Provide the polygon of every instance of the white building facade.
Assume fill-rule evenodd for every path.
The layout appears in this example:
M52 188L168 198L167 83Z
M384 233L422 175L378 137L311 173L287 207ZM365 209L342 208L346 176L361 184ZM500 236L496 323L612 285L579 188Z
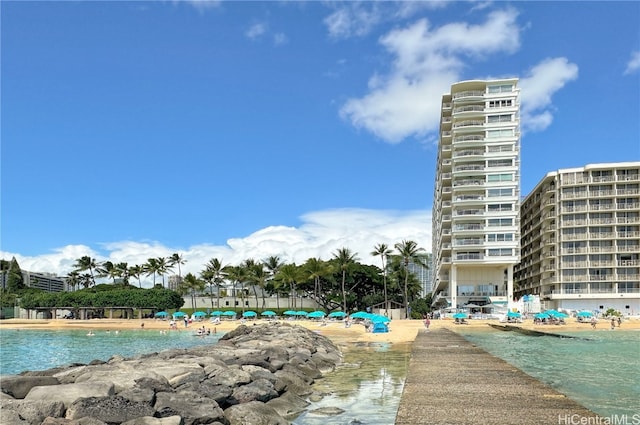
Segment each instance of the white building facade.
M490 304L507 306L513 299L513 270L519 259L520 142L520 95L517 78L496 80L479 80L459 82L451 86L451 92L442 96L441 117L434 195L432 231L433 263L432 291L434 306L445 301L451 308L462 308L469 304L480 305Z
M640 315L640 161L604 164L593 164L578 168L564 169L548 173L523 201L521 211L521 227L522 261L516 268L517 296L539 295L543 309L608 311L611 307L625 315Z

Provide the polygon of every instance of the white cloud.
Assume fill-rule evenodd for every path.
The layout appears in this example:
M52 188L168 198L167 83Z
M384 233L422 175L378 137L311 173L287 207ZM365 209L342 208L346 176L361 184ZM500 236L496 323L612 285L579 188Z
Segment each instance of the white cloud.
M274 35L273 37L274 45L279 46L288 43L288 38L285 33L280 32L275 34Z
M253 24L250 28L245 31L245 36L250 39L254 40L260 37L266 33L267 29L267 25L264 23L255 23L257 24Z
M578 66L561 57L562 58L547 58L536 65L529 71L527 76L521 79L519 83L521 90L521 119L523 132L544 130L552 123L551 111L552 107L552 96L569 82L578 78Z
M358 209L336 209L308 213L301 217L302 223L301 227L271 226L257 231L245 237L229 239L226 246L219 246L206 244L194 245L185 249L165 246L157 242L122 241L103 244L98 251L83 245L70 245L56 250L52 253L35 256L24 256L16 253L0 252L0 258L8 260L15 256L22 269L37 272L49 272L64 276L70 271L78 258L87 255L100 261L126 262L130 265L147 263L148 258L167 257L178 251L187 262L181 266L182 275L189 272L197 275L211 258L218 258L225 264L238 264L247 259L262 260L276 254L284 261L300 264L313 257L329 260L339 248L348 247L365 264L379 264L379 258L369 255L376 244L385 243L391 247L404 239L416 241L421 248L431 251L431 216L429 211L385 211ZM148 287L152 285L152 277L143 277L143 286Z
M632 52L631 57L624 72L624 75L628 75L632 74L636 72L640 69L640 51L634 51L636 52Z
M449 90L451 84L459 79L465 65L463 59L467 57L481 58L486 55L501 52L512 53L520 47L520 29L516 24L517 12L511 8L489 13L486 21L478 26L462 22L452 23L433 29L426 19L422 19L405 28L394 30L381 38L380 42L394 58L391 70L385 75L376 74L369 80L369 93L362 97L348 99L340 110L340 115L358 128L364 128L387 142L397 143L410 136L423 136L438 129L441 96Z

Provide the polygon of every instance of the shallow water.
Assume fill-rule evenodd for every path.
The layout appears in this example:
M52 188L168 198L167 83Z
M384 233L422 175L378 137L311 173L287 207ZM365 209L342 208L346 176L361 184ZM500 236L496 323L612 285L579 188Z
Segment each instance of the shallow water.
M601 416L623 415L636 416L640 419L640 331L624 331L598 330L564 334L577 337L581 339L527 336L516 332L494 331L475 331L470 329L459 331L469 340L497 357L501 358L573 399Z
M75 363L88 363L94 360L107 360L114 355L128 357L175 348L186 348L199 345L216 343L221 335L213 335L205 337L199 337L188 331L172 331L162 334L156 330L137 330L110 331L96 330L94 336L87 336L88 330L67 330L53 331L31 330L0 330L0 375L16 374L28 370L43 370Z
M366 343L358 344L344 351L344 363L336 371L317 381L314 385L314 390L324 395L323 399L308 406L308 411L294 420L292 424L303 425L336 425L353 424L388 425L394 423L403 389L410 357L411 344ZM345 410L341 414L334 416L315 415L314 410L327 407L335 407Z

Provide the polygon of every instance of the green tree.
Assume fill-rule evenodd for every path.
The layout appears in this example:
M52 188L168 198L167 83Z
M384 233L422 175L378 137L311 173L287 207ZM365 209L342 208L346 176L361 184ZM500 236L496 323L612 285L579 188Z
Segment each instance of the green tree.
M393 251L384 243L380 243L374 247L374 249L371 253L371 255L376 256L380 256L382 265L383 276L384 294L384 300L385 310L388 314L389 306L387 288L387 274L386 261Z
M280 267L278 273L273 279L278 282L282 285L288 286L290 295L289 308L297 308L296 297L296 290L297 282L301 281L301 276L298 268L294 263L286 264ZM290 300L293 299L293 302Z
M141 283L141 277L145 272L144 267L140 265L134 265L129 268L128 274L129 276L137 279L139 284L139 288L142 288Z
M180 266L185 264L187 262L185 261L183 256L178 253L174 253L169 257L168 262L168 267L172 269L173 267L177 266L178 268L178 272L179 280L181 280L181 268Z
M83 272L87 271L89 275L88 283L85 278L85 280L82 285L95 286L95 282L94 271L99 268L99 264L95 259L88 256L84 256L76 260L75 269L79 272Z
M244 314L245 308L244 297L245 299L244 285L247 279L247 268L240 266L227 266L225 270L227 277L227 279L231 281L233 285L233 291L234 307L237 307L237 297L239 291L240 294L241 301L242 307L242 311ZM240 290L238 291L238 286Z
M330 274L332 271L331 265L319 258L309 258L303 266L303 271L306 276L306 278L312 280L314 284L313 297L316 302L320 300L323 292L322 287L322 279Z
M217 303L218 309L220 306L220 289L226 277L225 267L221 261L217 258L212 258L206 265L204 270L201 273L201 277L210 287L210 294L212 307L213 309L213 286L215 285L217 288Z
M279 296L280 294L278 282L274 281L274 277L276 276L280 269L284 264L279 257L280 256L271 256L266 259L264 263L269 275L265 286L268 291L276 294L276 305L277 309L280 309L279 300Z
M192 306L194 310L196 307L196 294L202 292L205 286L205 282L201 279L198 279L194 274L188 273L180 282L177 289L179 293L183 295L190 294Z
M70 287L72 291L75 291L75 288L80 285L80 275L78 271L74 270L71 270L67 275L65 279L68 287Z
M14 256L8 264L6 272L6 288L8 292L16 294L22 291L26 287L22 273L21 269L15 257Z
M342 287L343 310L345 313L348 312L347 307L346 289L345 286L346 274L349 269L357 260L356 254L351 252L348 248L344 247L334 253L334 258L338 264L342 275Z
M395 244L394 246L397 251L405 270L404 289L403 293L404 297L404 301L405 313L408 320L410 318L409 309L409 297L408 292L409 274L409 264L411 263L418 264L424 267L428 267L424 262L420 254L424 249L419 247L415 241L409 240L403 240L403 241Z
M122 282L124 286L128 286L130 284L129 280L130 276L130 269L127 262L121 262L116 264L115 265L116 275L122 279Z

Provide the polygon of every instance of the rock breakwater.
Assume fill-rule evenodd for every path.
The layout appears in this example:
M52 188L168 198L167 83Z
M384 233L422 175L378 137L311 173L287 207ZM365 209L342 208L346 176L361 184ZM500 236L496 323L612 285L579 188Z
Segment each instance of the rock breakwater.
M175 349L129 358L114 356L108 362L95 361L42 371L0 377L0 416L3 425L122 425L179 425L212 424L234 425L239 424L271 425L286 424L305 410L310 403L305 399L313 392L311 386L316 379L333 370L342 360L340 351L329 339L303 327L284 324L265 324L252 326L241 326L223 336L217 344L186 349Z

